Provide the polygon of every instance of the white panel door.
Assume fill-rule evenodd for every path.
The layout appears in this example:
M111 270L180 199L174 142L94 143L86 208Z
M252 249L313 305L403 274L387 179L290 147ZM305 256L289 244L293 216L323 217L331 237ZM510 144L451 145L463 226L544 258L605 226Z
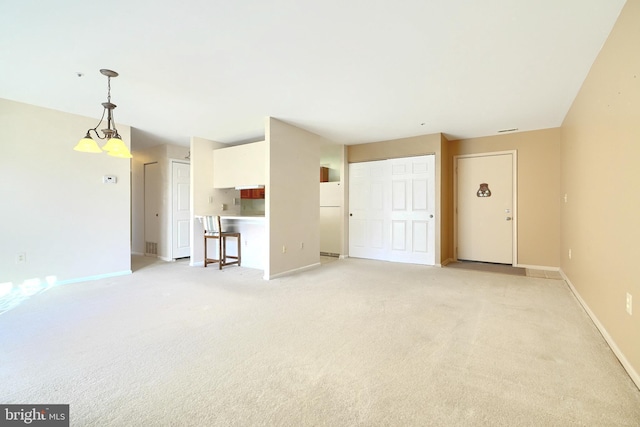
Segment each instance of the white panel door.
M350 214L349 221L349 255L355 257L383 260L387 260L387 243L389 232L386 226L389 205L388 192L385 188L388 184L388 165L386 161L374 161L376 162L355 163L349 164L349 210Z
M349 256L354 257L431 265L435 264L435 185L434 156L420 156L416 157L371 162L355 163L349 165L349 228Z
M391 240L388 259L392 261L433 265L435 261L435 223L434 218L435 210L434 155L406 158L390 159L391 200L390 219Z
M513 246L514 232L513 211L514 207L513 198L514 189L513 154L506 154L466 157L459 157L456 162L457 176L457 259L507 264L513 264Z
M190 164L172 161L172 253L171 258L176 259L190 256L190 234L189 230L190 222Z

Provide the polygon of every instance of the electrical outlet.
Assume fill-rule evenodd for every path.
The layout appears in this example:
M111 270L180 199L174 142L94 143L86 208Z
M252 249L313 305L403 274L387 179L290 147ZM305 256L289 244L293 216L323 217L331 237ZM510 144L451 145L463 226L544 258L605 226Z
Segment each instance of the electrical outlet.
M572 251L570 248L568 251L568 257L571 261L572 257Z
M22 252L16 255L16 263L26 263L26 253Z
M300 245L300 249L303 250L304 248L304 242L301 242Z
M629 293L627 293L626 296L626 310L629 315L632 315L632 295Z
M564 203L567 203L568 201L568 196L565 192L563 199L564 199Z
M286 246L283 245L282 248L282 252L283 254L286 253L287 249Z
M117 177L115 176L110 175L106 175L104 176L103 177L103 183L110 184L116 184L117 182Z

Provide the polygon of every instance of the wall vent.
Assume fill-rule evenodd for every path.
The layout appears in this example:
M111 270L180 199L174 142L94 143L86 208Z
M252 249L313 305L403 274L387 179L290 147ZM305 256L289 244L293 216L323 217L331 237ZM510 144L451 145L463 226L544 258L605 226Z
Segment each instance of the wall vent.
M155 242L146 242L145 249L145 254L148 255L157 255L157 243Z
M324 252L321 251L320 254L321 256L334 257L339 258L340 255L338 253Z

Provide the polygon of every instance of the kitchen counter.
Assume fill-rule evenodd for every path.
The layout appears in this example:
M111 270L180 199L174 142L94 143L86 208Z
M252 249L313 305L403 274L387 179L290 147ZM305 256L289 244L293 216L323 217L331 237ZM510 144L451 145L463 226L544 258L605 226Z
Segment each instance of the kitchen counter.
M266 216L262 215L220 215L222 220L264 220Z
M221 220L264 220L265 216L266 215L258 215L260 214L252 215L236 215L232 214L230 215L226 215L222 214L221 216L220 214ZM212 216L210 215L195 215L194 218L201 221L205 216Z

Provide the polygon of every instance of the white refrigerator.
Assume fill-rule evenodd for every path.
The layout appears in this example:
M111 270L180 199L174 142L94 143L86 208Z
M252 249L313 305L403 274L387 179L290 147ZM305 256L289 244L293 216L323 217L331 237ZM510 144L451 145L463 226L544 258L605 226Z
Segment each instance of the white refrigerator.
M320 185L320 250L321 254L334 255L341 255L341 211L343 194L342 187L340 182L322 182Z

